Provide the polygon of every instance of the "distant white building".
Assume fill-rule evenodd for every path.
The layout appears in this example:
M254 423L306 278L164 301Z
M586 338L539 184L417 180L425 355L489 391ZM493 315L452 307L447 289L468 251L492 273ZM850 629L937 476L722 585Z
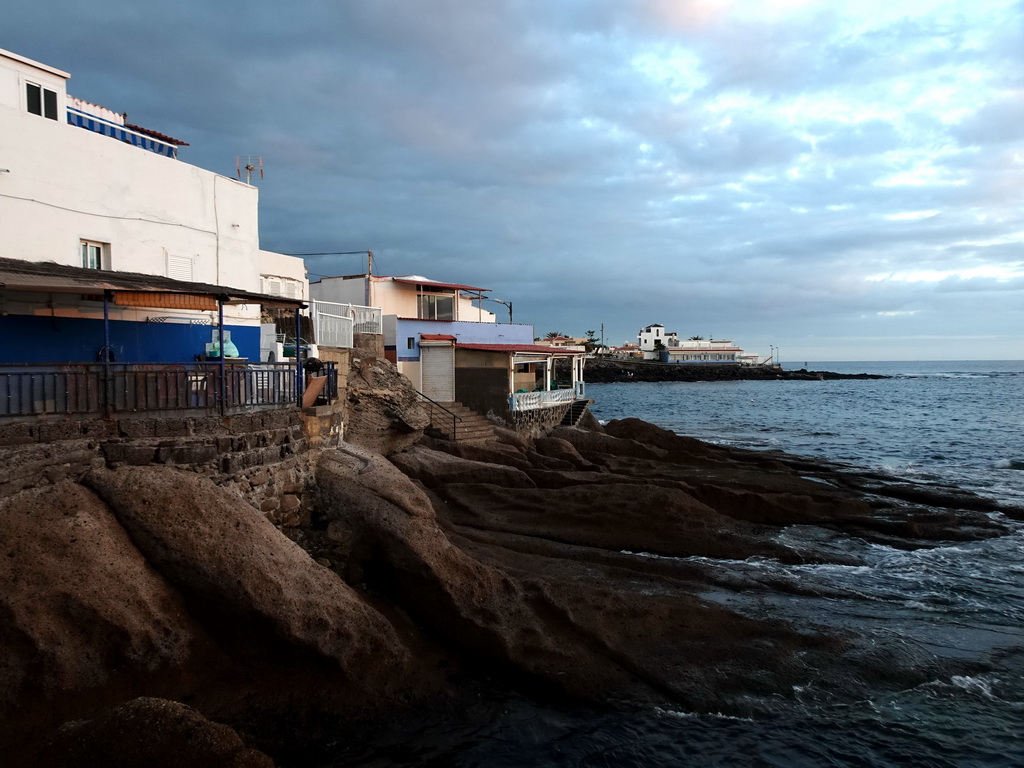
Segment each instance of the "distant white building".
M757 361L757 356L747 354L731 340L701 339L679 339L677 332L666 332L663 325L655 323L643 328L638 333L638 346L645 360L658 360L669 363L708 364L751 364L751 358Z
M644 359L655 360L659 359L661 347L669 347L673 341L678 341L677 333L673 332L666 332L663 325L655 323L642 328L638 335L638 346L643 354Z

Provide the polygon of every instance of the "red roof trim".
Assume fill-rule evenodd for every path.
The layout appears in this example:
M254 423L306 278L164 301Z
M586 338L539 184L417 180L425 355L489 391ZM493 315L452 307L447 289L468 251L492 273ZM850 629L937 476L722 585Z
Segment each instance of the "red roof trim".
M457 343L456 347L460 349L467 349L483 351L504 352L517 353L515 352L533 353L547 355L580 355L587 354L583 351L546 346L519 344L488 344L466 343Z
M392 277L391 279L395 282L438 288L447 288L457 290L462 290L482 292L489 292L491 289L459 284L438 282L429 280L424 281L402 277Z
M138 133L152 137L170 144L181 146L190 146L187 142L182 141L166 135L134 124L130 124L126 122L124 126Z
M440 334L427 334L421 333L419 338L423 341L456 341L457 337L452 335Z

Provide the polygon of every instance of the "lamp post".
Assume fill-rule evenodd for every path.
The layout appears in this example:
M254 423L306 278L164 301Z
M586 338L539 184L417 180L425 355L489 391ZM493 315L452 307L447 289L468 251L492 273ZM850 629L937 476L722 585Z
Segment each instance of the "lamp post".
M503 305L508 308L509 316L509 323L511 324L513 321L513 303L510 301L507 302L502 300L497 299L488 297L480 297L484 300L495 302Z

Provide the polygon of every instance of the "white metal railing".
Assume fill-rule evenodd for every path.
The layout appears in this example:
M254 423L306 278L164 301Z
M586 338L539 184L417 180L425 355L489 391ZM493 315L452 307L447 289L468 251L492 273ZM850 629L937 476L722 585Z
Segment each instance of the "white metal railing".
M517 411L538 409L566 403L572 403L577 397L577 389L564 389L562 390L543 391L509 394L509 400L510 410Z
M352 334L357 333L382 334L382 312L380 308L333 302L311 301L311 315L314 325L317 345L351 348L353 344Z
M341 348L352 348L354 343L353 320L349 317L336 315L325 312L318 312L316 316L316 330L315 334L318 346Z

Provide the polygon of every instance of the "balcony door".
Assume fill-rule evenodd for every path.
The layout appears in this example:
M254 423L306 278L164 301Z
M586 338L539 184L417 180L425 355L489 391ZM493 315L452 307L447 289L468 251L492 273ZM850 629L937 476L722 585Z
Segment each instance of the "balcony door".
M455 401L454 384L454 345L450 344L433 345L420 343L421 361L422 393L436 402L445 403Z

